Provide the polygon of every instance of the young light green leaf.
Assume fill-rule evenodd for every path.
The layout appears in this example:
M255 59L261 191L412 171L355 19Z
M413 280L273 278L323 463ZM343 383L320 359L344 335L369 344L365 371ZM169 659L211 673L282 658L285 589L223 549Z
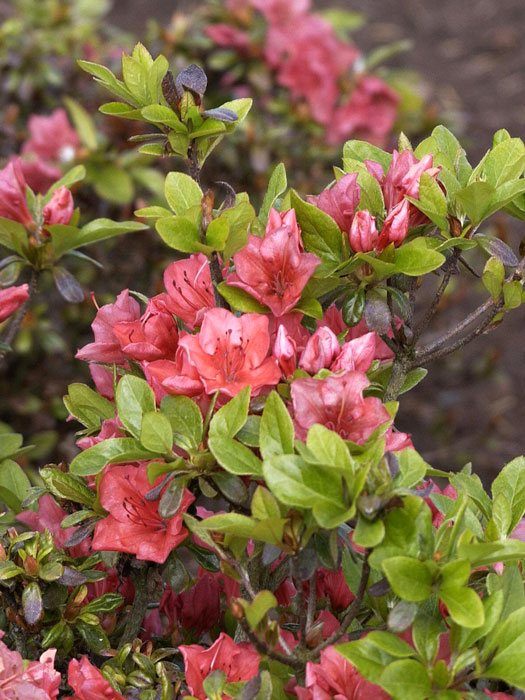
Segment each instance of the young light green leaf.
M259 439L261 454L265 460L275 455L288 454L293 454L294 434L294 429L292 420L286 407L276 391L272 391L267 398L261 419Z

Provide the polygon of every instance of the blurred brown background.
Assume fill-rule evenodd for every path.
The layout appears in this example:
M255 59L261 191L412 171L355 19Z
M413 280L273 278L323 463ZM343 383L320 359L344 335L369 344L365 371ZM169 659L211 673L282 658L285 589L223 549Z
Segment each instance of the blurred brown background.
M411 51L396 59L399 65L418 70L456 112L454 119L461 128L472 159L479 158L490 144L493 131L505 126L513 135L525 137L525 0L517 0L368 0L315 2L316 7L339 6L365 13L370 23L356 34L356 41L364 49L399 39L411 39L413 46ZM466 350L433 367L430 377L404 399L398 427L412 431L416 446L437 466L456 469L470 459L487 480L492 478L505 461L525 451L525 361L524 342L525 308L509 317L501 327ZM149 16L167 20L175 10L197 7L196 3L171 0L116 0L112 18L115 23L140 35ZM458 292L439 317L444 328L476 306L476 299ZM496 222L502 236L516 242L525 235L525 223L508 232L506 220Z

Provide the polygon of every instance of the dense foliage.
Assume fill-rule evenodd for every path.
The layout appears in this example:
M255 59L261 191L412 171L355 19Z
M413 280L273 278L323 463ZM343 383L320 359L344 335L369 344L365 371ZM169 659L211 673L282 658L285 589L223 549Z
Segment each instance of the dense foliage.
M242 125L253 104L249 97L209 104L206 73L193 64L174 74L163 54L154 59L140 43L122 61L122 76L91 60L79 64L116 98L101 111L146 124L140 147L144 155L184 162L188 173L172 170L163 179L162 195L136 210L137 222L96 219L81 226L70 189L86 172L79 164L39 192L29 187L22 160L12 160L0 173L0 242L10 252L1 265L12 276L0 295L4 360L33 300L35 275L51 273L60 294L74 303L83 291L63 263L85 245L151 225L174 254L155 296L125 289L110 303L96 306L92 340L76 352L89 366L94 385L72 383L63 402L71 419L81 426L71 464L47 464L30 479L17 460L26 450L18 433L0 435L1 595L0 688L5 698L211 698L392 698L397 699L505 697L524 689L525 600L524 577L525 458L519 457L503 467L488 494L469 465L455 473L432 469L394 424L400 397L426 377L426 366L492 329L524 301L524 260L503 242L478 228L498 210L525 219L525 145L501 129L483 160L473 167L457 139L442 125L415 147L404 134L392 154L364 140L347 140L333 183L305 196L289 187L283 163L273 168L261 206L226 182L209 181L202 169L213 151ZM486 295L480 306L440 336L428 332L450 280L464 271L481 277ZM44 158L38 121L26 150ZM64 133L65 113L54 114L51 134ZM426 279L434 291L428 304L419 300ZM27 269L32 282L20 283Z

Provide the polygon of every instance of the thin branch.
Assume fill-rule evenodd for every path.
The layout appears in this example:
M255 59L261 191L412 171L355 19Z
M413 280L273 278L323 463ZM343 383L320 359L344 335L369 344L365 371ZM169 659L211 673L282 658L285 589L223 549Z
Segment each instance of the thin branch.
M438 309L440 303L453 275L457 273L457 262L460 256L460 252L459 249L455 249L444 270L443 276L432 301L425 315L414 331L414 337L413 341L415 344L435 315Z
M244 632L257 651L271 659L288 666L297 671L304 672L305 663L291 654L289 656L273 650L269 648L267 644L258 638L256 634L251 631L245 619L240 619L239 623Z
M138 570L134 578L134 582L135 594L132 606L127 619L119 644L119 648L133 641L139 634L144 617L146 613L150 591L149 590L149 568L147 565Z
M314 621L316 609L317 601L317 572L314 571L310 584L307 606L306 623L305 628L305 632L308 633L312 626Z

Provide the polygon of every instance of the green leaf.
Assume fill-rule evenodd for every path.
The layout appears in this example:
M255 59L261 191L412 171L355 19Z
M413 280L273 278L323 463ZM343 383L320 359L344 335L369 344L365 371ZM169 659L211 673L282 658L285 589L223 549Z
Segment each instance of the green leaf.
M485 620L483 604L481 600L474 590L464 586L452 587L440 587L439 597L445 603L452 618L456 624L466 628L476 628L482 626Z
M328 466L332 466L350 474L354 472L354 464L345 441L336 433L319 424L314 424L308 431L306 442L307 448L320 463Z
M523 650L525 646L525 608L521 608L513 613L503 622L497 625L488 639L488 643L484 649L484 655L489 655L492 651L496 652L489 666L485 671L483 675L487 677L500 679L512 686L525 690L525 666L523 662Z
M511 513L511 519L509 525L507 534L515 528L525 513L525 457L521 456L513 460L506 465L494 480L492 484L492 494L494 499L501 495L505 498L510 505Z
M40 470L40 475L46 487L54 496L81 504L91 508L95 502L96 494L86 484L84 480L71 473L64 472L57 468L50 467L46 467Z
M246 475L253 475L260 476L262 473L262 464L260 459L253 453L251 449L236 440L232 438L217 435L209 438L208 445L210 450L221 466L230 473L241 476Z
M171 172L166 176L165 187L165 193L166 199L170 207L175 214L180 216L185 214L189 208L200 206L203 195L202 191L198 184L187 174L179 172Z
M478 224L486 217L490 203L495 194L495 187L486 181L477 181L470 184L460 190L456 194L455 201L456 205L460 207L474 225Z
M281 514L278 502L268 489L262 486L257 486L252 499L251 505L252 515L259 520L264 520L274 518L280 518Z
M59 188L64 186L68 188L80 181L82 181L86 176L86 168L82 165L77 165L70 169L58 180L50 187L45 196L43 201L46 203L50 200L53 193Z
M253 529L256 524L253 519L243 515L235 513L212 515L198 523L199 528L203 528L210 531L229 533L239 537L248 538L252 536Z
M425 563L413 558L405 556L396 556L382 561L382 567L391 587L398 597L409 602L417 602L425 600L429 597L432 591L432 582L433 578L431 572Z
M158 514L164 519L170 519L179 511L185 492L185 484L176 480L172 480L162 494L158 506Z
M98 146L98 140L96 127L93 120L85 109L75 100L66 96L64 100L75 128L79 136L81 141L85 147L92 151L96 150Z
M163 241L170 247L176 250L187 253L191 253L200 252L209 253L213 250L208 246L201 243L199 231L196 224L189 219L181 216L172 216L157 220L156 225L156 229Z
M420 178L418 198L409 198L410 202L421 211L442 231L448 232L449 228L449 224L447 219L448 209L446 197L442 189L434 178L427 173L423 173Z
M113 418L115 412L113 404L85 384L75 383L68 386L68 393L64 398L64 403L69 413L90 430L94 430L100 427L102 421Z
M55 254L59 257L68 251L121 235L127 233L140 231L149 228L144 224L134 221L115 222L108 219L97 219L88 223L80 230L75 229L75 233L71 235L72 231L70 226L63 226L57 225L49 226L47 230L51 233Z
M525 147L522 140L518 138L511 138L503 141L494 146L489 152L483 162L483 172L487 182L497 188L509 181L518 179L523 173L525 166Z
M154 123L159 123L168 126L175 131L181 133L187 133L187 128L180 120L176 113L170 108L163 105L154 104L142 108L140 112L143 118L147 121Z
M396 250L394 259L395 271L410 276L418 276L426 274L441 267L446 261L445 256L434 249L428 239L424 237L420 237L406 243Z
M263 473L267 484L271 491L283 504L312 510L313 515L321 527L332 528L346 521L355 512L355 508L345 502L341 475L335 470L319 465L308 464L301 457L289 454L285 454L265 459L263 466Z
M118 383L116 388L115 397L118 415L123 425L128 432L136 438L140 438L143 414L149 412L155 411L156 406L154 393L151 388L145 380L133 375L125 375Z
M353 542L361 547L370 548L377 546L383 539L385 534L385 529L383 521L379 519L371 522L359 514L357 525L354 532Z
M1 437L0 450L0 462L6 458L15 455L22 445L23 443L23 438L21 434L15 433L0 433Z
M220 251L224 250L230 231L228 221L220 217L211 221L206 230L206 244L215 250Z
M505 309L510 310L519 308L523 302L523 286L521 282L517 280L503 283L503 296Z
M24 256L24 247L27 243L27 232L24 226L18 222L13 221L4 217L0 217L0 245L1 245Z
M186 450L196 450L199 446L202 440L203 426L202 414L197 404L188 397L182 396L166 396L161 403L161 411L169 420L173 434L173 439L176 444Z
M110 438L93 446L82 452L73 459L70 465L70 470L72 474L80 476L85 476L97 474L108 464L113 463L122 463L130 461L149 460L161 456L142 447L138 441L132 438Z
M264 197L258 217L259 221L263 226L266 225L270 209L275 207L278 203L279 198L284 194L287 188L287 179L285 167L283 163L279 163L273 171L269 181L267 190Z
M484 542L462 543L458 546L457 554L461 558L468 559L473 567L480 566L485 566L499 562L506 562L525 559L525 542L513 539L509 539L498 542Z
M247 621L251 629L255 630L259 624L271 609L277 607L278 603L273 593L267 590L259 591L253 600L253 601L244 606Z
M219 410L213 417L210 424L209 433L209 437L228 437L233 438L246 422L248 415L251 391L250 387L246 387Z
M162 413L153 411L144 413L142 420L140 435L140 441L143 447L156 453L165 454L170 454L173 447L173 436L172 429L169 419Z
M394 700L424 700L432 696L432 690L430 680L427 672L424 667L420 662L413 659L405 659L396 661L388 665L382 675L379 682L382 687L391 695Z
M317 299L313 298L302 298L297 304L293 310L294 311L298 311L309 317L314 318L320 320L323 316L323 309L320 303Z
M398 396L409 391L419 384L428 374L428 370L425 368L416 368L410 371L409 371L402 386L400 391L398 392Z
M26 497L31 486L31 484L22 467L14 461L10 459L4 459L0 464L0 483L2 488L14 495L19 502L22 502Z
M267 398L261 419L259 439L261 454L265 460L275 455L289 454L293 454L294 436L294 429L292 420L288 411L284 403L276 391L272 391Z
M505 275L505 269L503 264L499 258L491 257L486 264L482 276L482 280L485 287L489 292L492 298L496 301L501 296Z
M129 173L121 167L113 162L97 167L95 171L89 171L89 178L93 185L95 190L99 197L113 203L123 205L128 204L132 201L135 191L133 181Z
M412 448L406 448L394 454L399 466L399 471L394 480L394 486L397 488L412 488L423 480L430 465Z
M268 309L249 294L242 289L227 285L225 282L220 282L217 288L222 297L227 301L229 305L233 310L240 311L244 313L267 313Z
M143 116L140 109L136 109L123 102L109 102L99 106L99 111L103 114L110 116L121 117L119 118L134 120L143 121Z
M304 201L292 189L291 196L292 206L296 212L298 222L302 232L302 237L306 250L315 254L321 259L326 269L331 269L343 261L343 243L341 231L333 219L315 206Z
M365 141L355 140L350 140L345 143L343 149L343 164L348 160L356 160L362 162L366 160L374 161L380 164L385 172L388 170L392 159L392 155L373 145Z

